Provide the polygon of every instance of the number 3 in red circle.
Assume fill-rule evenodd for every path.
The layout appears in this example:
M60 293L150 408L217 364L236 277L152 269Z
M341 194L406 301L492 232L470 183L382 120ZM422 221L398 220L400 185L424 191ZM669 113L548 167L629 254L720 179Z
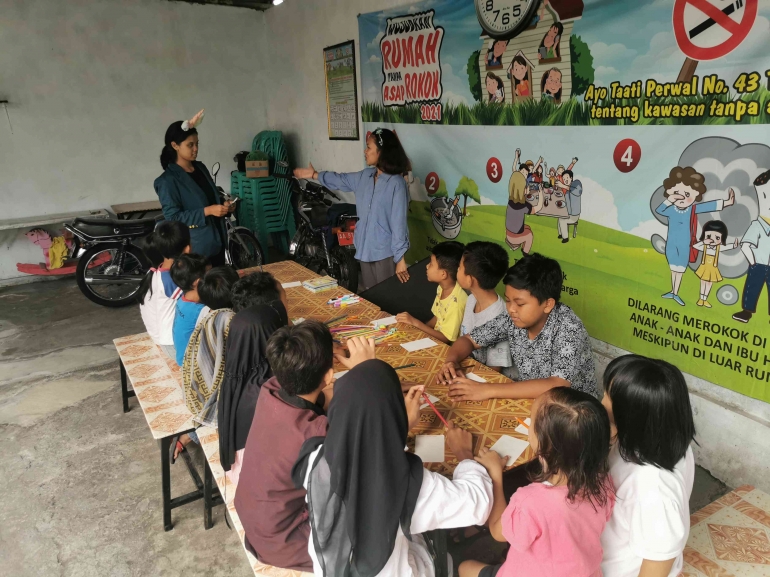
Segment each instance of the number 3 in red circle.
M425 185L426 189L430 195L435 194L439 187L439 176L434 172L430 172L427 176L425 181Z
M633 171L637 166L641 158L641 147L634 139L624 139L618 143L614 151L613 159L616 167L620 172L627 173Z
M500 181L503 175L502 165L499 159L492 157L488 160L486 167L486 171L487 175L491 182L496 183Z

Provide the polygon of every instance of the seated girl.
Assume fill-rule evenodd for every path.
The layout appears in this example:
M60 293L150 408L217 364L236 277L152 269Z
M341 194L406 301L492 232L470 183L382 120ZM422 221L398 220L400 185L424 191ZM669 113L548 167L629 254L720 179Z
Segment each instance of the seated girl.
M635 355L627 355L614 359L605 370L603 404L609 413L614 440L609 459L611 476L616 490L617 504L602 536L604 555L602 566L604 577L675 577L683 567L683 551L688 538L690 522L689 501L693 486L695 467L691 443L696 432L686 384L682 374L676 367L664 361Z
M492 566L475 561L464 561L459 568L460 577L511 577L515 576L540 577L601 577L602 548L601 535L612 512L614 499L608 472L608 456L610 445L610 423L606 412L597 399L590 394L566 387L556 387L536 399L532 408L532 422L529 429L529 441L541 466L539 472L531 478L532 484L519 488L507 504L503 492L502 465L491 471L494 487L494 506L488 522L491 535L497 540L511 544L505 564ZM482 450L477 460L488 458L489 451Z
M293 472L294 485L306 488L311 530L308 548L315 576L362 575L392 577L434 577L434 563L421 533L435 529L461 527L485 522L491 508L492 482L485 468L473 460L471 435L450 423L446 435L447 443L459 461L452 480L424 469L421 458L404 450L409 427L418 421L423 386L413 386L404 398L396 371L381 360L373 359L359 364L337 381L329 412L327 437L305 442Z

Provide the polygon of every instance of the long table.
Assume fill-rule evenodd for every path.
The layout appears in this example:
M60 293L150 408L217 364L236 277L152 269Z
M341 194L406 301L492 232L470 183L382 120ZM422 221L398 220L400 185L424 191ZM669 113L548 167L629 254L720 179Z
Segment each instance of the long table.
M212 482L216 483L242 545L244 532L233 504L236 489L229 483L219 460L217 431L206 426L197 430L206 459L205 481L196 480L197 492L171 499L168 454L171 437L193 430L192 416L185 403L180 370L144 333L114 340L121 359L121 374L124 410L128 409L127 381L131 382L154 438L159 440L161 452L164 529L171 529L171 509L198 499L204 499L204 528L211 527L211 508L216 502L212 493ZM377 347L376 356L392 366L415 365L398 371L401 380L426 386L426 392L440 399L435 404L445 417L474 435L474 451L493 445L502 434L523 438L516 430L518 423L516 417L523 419L530 415L531 400L496 399L480 402L475 401L453 402L448 396L447 387L435 382L449 347L442 343L419 351L409 352L400 344L424 338L425 334L411 325L396 323L396 337ZM327 304L328 300L349 292L341 289L314 294L300 286L286 288L289 317L327 321L345 314L357 324L365 324L390 315L364 299L359 304L340 309ZM312 279L319 276L291 260L240 271L242 275L258 271L271 272L280 283L290 283ZM422 411L419 425L410 434L408 444L412 445L416 434L443 434L443 424L429 407ZM254 575L272 575L276 577L304 577L310 574L264 565L246 551ZM505 376L469 358L464 364L469 367L465 372L472 372L491 383L510 382ZM458 463L456 457L446 448L444 463L426 463L426 468L450 477ZM533 456L529 447L513 465L530 460ZM445 551L443 532L437 532L438 550ZM335 371L345 370L343 366L335 364Z

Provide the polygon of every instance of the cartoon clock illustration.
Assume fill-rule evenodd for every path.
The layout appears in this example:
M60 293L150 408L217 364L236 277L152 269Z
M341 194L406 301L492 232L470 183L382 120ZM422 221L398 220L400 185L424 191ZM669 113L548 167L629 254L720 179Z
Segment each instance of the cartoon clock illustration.
M541 0L475 0L475 6L478 20L484 31L492 37L498 39L510 39L529 24Z

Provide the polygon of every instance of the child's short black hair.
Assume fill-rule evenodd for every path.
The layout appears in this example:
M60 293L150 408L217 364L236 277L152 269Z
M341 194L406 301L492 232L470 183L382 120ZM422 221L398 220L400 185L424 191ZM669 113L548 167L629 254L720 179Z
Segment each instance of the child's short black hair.
M247 308L261 304L269 304L280 300L280 291L276 280L273 275L267 272L256 272L242 278L235 283L232 288L232 308L236 313Z
M562 176L567 175L569 176L571 180L574 180L574 174L572 170L566 169L562 174Z
M440 243L433 247L432 253L436 260L440 269L444 270L454 280L456 280L457 270L464 251L464 245L456 241L446 241Z
M319 321L308 320L296 326L288 326L278 329L269 340L267 348L267 358L271 368L282 388L291 395L304 395L312 393L321 385L323 376L333 367L333 339L328 327Z
M614 359L608 366L604 374L603 382L605 391L611 400L620 454L625 461L640 464L649 464L671 471L684 456L695 436L695 426L687 386L681 371L671 364L662 360L629 354Z
M526 169L528 173L531 173L531 169L530 166L525 163L523 163L519 165L519 169L518 170L520 171L524 169Z
M198 291L201 302L212 310L232 308L231 291L233 286L240 278L237 272L231 266L222 266L213 268L206 273L198 286Z
M161 255L164 259L169 258L175 258L179 257L191 242L189 228L183 222L164 220L159 223L154 230L146 239L146 243Z
M719 220L712 220L705 223L703 227L701 235L699 240L702 241L704 240L706 232L717 232L721 234L721 244L726 245L727 238L728 234L728 230L726 225L723 221Z
M573 503L575 499L588 500L594 505L605 506L611 486L608 459L611 441L610 423L608 415L601 403L592 395L567 387L556 387L543 394L541 403L534 417L534 432L539 444L537 456L543 465L542 470L532 476L532 482L542 482L553 475L562 474L567 478L568 500Z
M466 244L462 257L465 274L473 277L477 280L480 287L485 290L493 290L505 275L509 265L508 252L497 243L482 241L476 241Z
M185 292L193 290L195 282L203 278L206 272L208 261L205 257L195 254L181 254L174 262L171 267L170 272L172 279L177 286Z
M544 256L538 253L532 253L516 262L507 272L504 279L504 284L520 290L528 290L541 304L550 298L554 299L558 303L561 295L562 279L562 271L559 263L555 260Z

